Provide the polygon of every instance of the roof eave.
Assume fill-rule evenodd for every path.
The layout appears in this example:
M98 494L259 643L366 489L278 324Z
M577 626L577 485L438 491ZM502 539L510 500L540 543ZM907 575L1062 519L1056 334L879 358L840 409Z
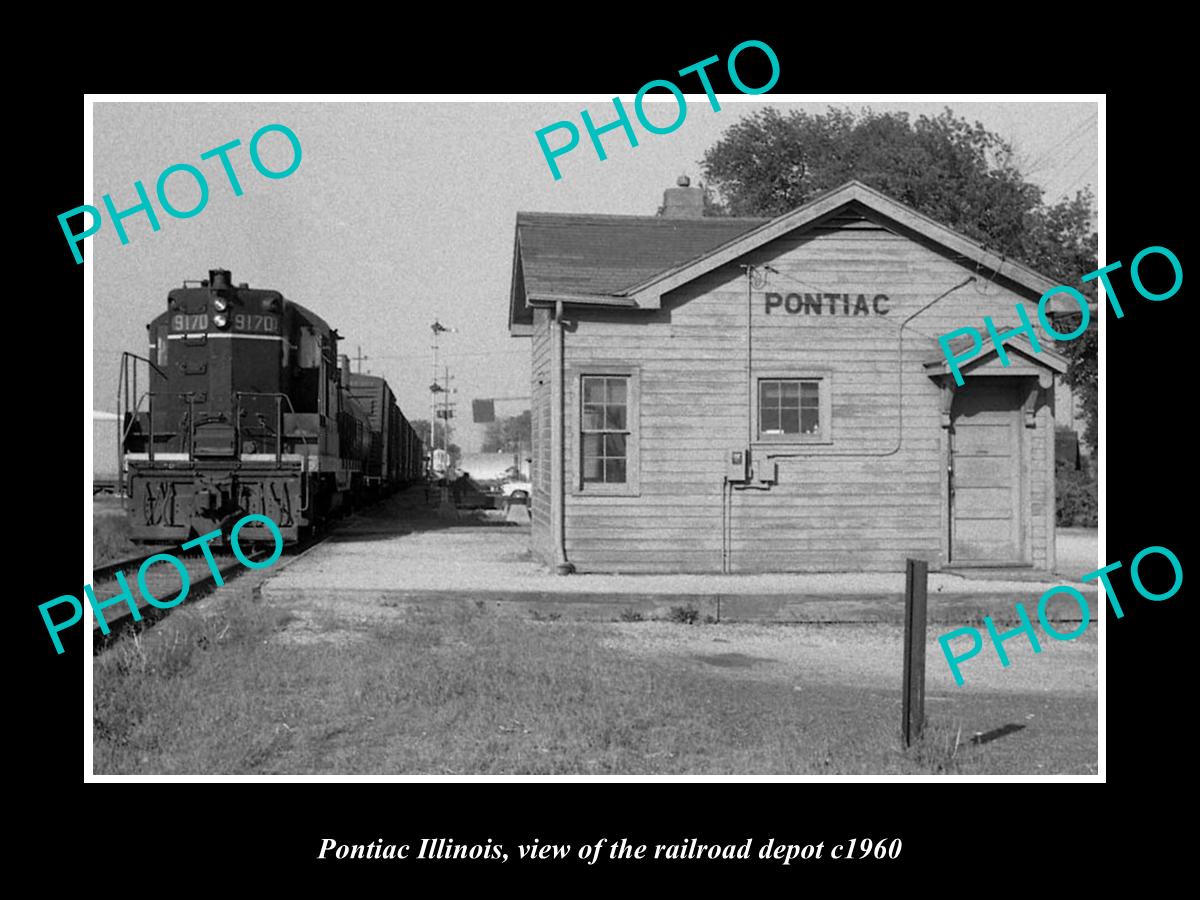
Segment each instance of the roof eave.
M552 305L560 302L568 304L603 307L638 308L638 304L630 297L612 295L590 294L577 294L553 292L528 292L526 301L531 305Z
M994 272L1003 271L1003 276L1039 295L1057 287L1055 283L1023 265L996 255L975 242L918 212L857 181L851 181L720 246L698 258L667 270L625 291L644 308L660 308L662 295L731 262L768 242L806 225L851 202L858 201L873 211L908 228Z
M519 224L514 230L514 238L513 257L510 287L509 329L513 334L517 334L516 328L528 323L517 322L517 305L518 283L517 273L520 254L520 232Z
M1069 365L1069 360L1060 354L1044 348L1036 352L1030 344L1022 338L1004 342L1006 347L1018 353L1025 359L1037 365L1051 370L1058 374L1065 374ZM949 363L944 356L927 361L923 364L928 375L949 374ZM963 362L961 369L964 373L970 368L980 365L990 358L998 355L994 344L990 349Z

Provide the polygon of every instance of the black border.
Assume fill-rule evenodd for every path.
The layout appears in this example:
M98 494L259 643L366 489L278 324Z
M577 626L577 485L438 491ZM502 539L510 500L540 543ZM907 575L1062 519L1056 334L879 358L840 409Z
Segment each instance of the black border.
M78 368L67 351L76 337L56 334L71 318L46 311L78 303L83 273L65 252L55 215L78 204L82 93L66 91L41 95L31 115L40 135L19 223L34 228L31 243L41 261L33 288L38 300L9 310L28 355L17 380L26 403L10 412L10 438L21 434L18 480L37 489L19 505L21 529L40 551L26 589L14 600L24 618L23 664L17 684L20 753L43 791L27 825L62 835L84 831L91 840L130 841L142 875L177 870L210 854L262 879L345 885L366 876L400 886L415 870L385 861L325 865L314 859L322 837L365 843L381 838L397 844L439 834L457 840L577 842L605 836L652 844L690 837L721 843L769 836L795 843L884 836L905 841L897 864L855 865L853 883L895 884L897 875L921 875L920 886L951 877L945 865L959 860L967 883L1058 836L1072 860L1094 819L1096 800L1059 785L913 785L904 796L878 785L598 784L205 785L202 789L171 785L88 785L82 798L79 677L83 637L60 658L48 647L35 601L77 589L76 557L63 567L60 542L79 505ZM1162 304L1143 301L1118 277L1125 318L1107 317L1107 560L1125 560L1150 543L1171 547L1188 570L1182 523L1184 458L1190 435L1183 292ZM779 54L783 76L772 93L846 90L839 82L838 54L807 37L726 26L704 40L647 34L599 35L585 48L574 33L567 44L472 48L440 44L418 57L390 59L389 78L358 79L361 67L348 65L342 89L364 83L381 90L452 90L485 72L489 91L633 93L646 80L728 49L747 36L767 40ZM1120 620L1107 613L1107 776L1112 783L1132 784L1174 775L1187 764L1187 745L1178 738L1180 689L1187 683L1185 593L1157 605L1135 597L1124 572L1113 578L1127 614ZM1176 104L1155 90L1126 90L1107 99L1107 261L1128 261L1145 245L1169 246L1187 268L1182 224L1190 182L1186 138L1172 139L1169 125L1180 114ZM677 864L652 870L675 881L684 875L811 885L817 871L841 884L849 877L832 866ZM615 868L538 863L536 871L556 877L642 876L651 866L631 862ZM419 871L435 878L496 878L496 865L439 863ZM949 85L940 74L923 84L881 85L896 90L1013 90L1013 84ZM250 83L215 85L209 75L175 90L254 90ZM301 74L293 89L331 89ZM500 870L527 880L536 867L519 865ZM878 80L854 85L855 90L879 89Z

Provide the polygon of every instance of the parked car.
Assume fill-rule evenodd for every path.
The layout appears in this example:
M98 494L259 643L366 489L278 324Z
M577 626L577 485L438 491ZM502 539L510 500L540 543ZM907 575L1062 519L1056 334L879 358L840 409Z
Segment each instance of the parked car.
M522 491L527 499L531 492L531 484L527 481L513 480L505 482L501 486L501 491L505 498L510 498L513 493L517 491Z

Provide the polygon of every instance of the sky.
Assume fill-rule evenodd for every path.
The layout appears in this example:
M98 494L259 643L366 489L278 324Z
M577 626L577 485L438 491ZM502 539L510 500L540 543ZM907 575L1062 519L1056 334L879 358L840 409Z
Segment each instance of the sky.
M343 336L339 352L368 356L361 369L387 378L408 418L429 418L432 358L430 325L436 320L456 331L442 336L440 360L449 366L457 406L454 439L468 453L479 449L484 426L470 423L471 399L529 396L529 339L508 336L507 319L516 211L653 215L679 174L700 180L700 157L740 118L766 106L820 113L832 106L937 115L944 107L1009 139L1025 177L1043 188L1049 203L1098 182L1096 103L788 103L768 94L754 98L720 95L721 111L713 111L702 93L688 96L685 122L670 135L651 135L635 123L640 145L631 148L619 130L603 136L609 159L600 162L583 134L581 146L558 159L563 178L554 180L533 134L560 119L580 123L580 109L588 109L597 125L613 120L612 101L323 103L172 103L96 102L93 107L93 196L83 201L102 208L106 192L119 211L137 204L134 182L140 179L152 197L159 174L174 163L189 163L206 174L210 193L207 205L191 219L171 219L154 201L161 228L156 233L141 213L124 220L130 242L122 247L110 222L85 244L94 261L93 408L114 411L120 354L124 349L146 355L146 323L165 309L167 292L218 267L231 270L234 282L278 291L321 316ZM261 127L275 122L292 128L302 145L302 162L293 174L276 181L258 175L247 154L251 136ZM201 162L199 154L236 139L243 143L229 155L245 194L235 196L216 158ZM286 139L277 132L262 139L262 160L268 168L284 169L292 157ZM200 194L187 175L173 175L167 196L178 209L192 208ZM513 400L496 403L497 415L518 414L528 402ZM668 96L665 107L650 114L653 121L670 122L676 102Z

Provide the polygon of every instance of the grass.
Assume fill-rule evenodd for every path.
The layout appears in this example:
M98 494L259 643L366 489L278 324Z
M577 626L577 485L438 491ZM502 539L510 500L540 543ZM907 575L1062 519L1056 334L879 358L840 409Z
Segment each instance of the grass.
M123 515L106 514L108 515L96 515L93 521L93 548L94 564L98 566L132 556L138 551L138 547L129 538L130 530L128 519Z
M895 692L815 685L803 689L681 669L678 665L635 658L600 645L609 625L527 620L473 608L413 609L366 625L325 613L280 633L293 617L283 609L252 599L248 587L219 596L209 611L181 610L143 636L123 639L95 661L95 771L99 773L378 773L885 774L974 771L985 763L984 751L947 738L952 725L931 720L923 742L907 751L900 749Z
M699 610L690 604L682 606L672 606L669 610L667 616L668 621L679 624L693 625L699 620Z
M942 720L927 724L920 737L907 751L908 757L922 770L935 774L985 774L983 752L978 744L972 744L968 737L964 739L962 723L952 723Z

